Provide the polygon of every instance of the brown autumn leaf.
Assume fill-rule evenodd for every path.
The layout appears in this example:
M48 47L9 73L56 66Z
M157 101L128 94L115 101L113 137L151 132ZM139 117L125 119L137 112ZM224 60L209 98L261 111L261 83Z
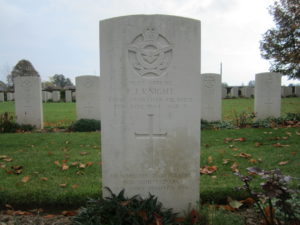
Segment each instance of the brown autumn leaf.
M254 204L255 204L255 200L252 198L249 197L244 200L241 200L240 202L246 205L250 206Z
M300 136L300 132L296 131L296 135Z
M274 147L289 147L289 145L284 145L280 143L273 144Z
M44 216L42 217L46 219L51 219L56 217L57 215L52 214L49 214Z
M156 225L163 225L162 218L161 216L154 212L155 224Z
M4 169L6 166L6 164L2 163L0 163L0 168Z
M211 164L213 162L213 158L214 157L210 156L208 158L208 164Z
M233 140L233 138L226 138L225 137L224 142L227 143Z
M63 172L64 170L68 170L69 168L70 167L66 164L64 163L63 162L62 167Z
M17 210L19 211L15 211L14 214L15 215L33 215L33 213L27 211L23 211Z
M288 163L289 161L282 161L277 164L282 166L283 165L289 164Z
M257 162L257 160L255 159L250 159L249 162L253 164L256 164Z
M26 177L23 177L21 181L24 183L27 183L30 179L30 177L28 176L24 176Z
M214 173L217 169L217 166L205 166L201 168L200 169L200 173L203 174L210 174Z
M94 162L87 162L86 165L88 167L94 164L92 163Z
M22 172L23 166L22 166L16 165L18 166L11 166L11 169L13 169L13 173L16 174L21 174Z
M11 162L13 159L9 157L7 158L1 159L6 162Z
M238 168L237 170L238 164L235 162L234 162L231 167L230 167L233 172L239 172Z
M54 164L59 167L62 165L60 163L57 159L55 162L54 160Z
M63 184L59 184L59 186L63 188L67 187L67 184L65 183Z
M80 155L83 156L89 154L89 152L80 152Z
M70 165L75 166L76 166L80 163L78 162L74 162Z
M0 155L0 160L7 158L10 158L6 155Z
M75 211L64 211L63 210L62 215L67 216L73 216L77 215L77 212Z
M232 161L231 159L223 159L223 165L225 165Z
M255 147L259 147L263 145L264 144L260 142L256 142L255 145Z
M78 184L74 184L70 187L73 189L79 188L78 187L79 185Z
M236 156L244 158L248 158L246 159L251 158L251 154L246 154L248 153L241 152L240 154L234 155Z
M48 181L48 178L46 177L41 177L40 180L44 181Z
M246 140L246 138L242 137L238 138L233 139L233 141L238 142L245 142Z
M126 206L131 202L129 199L128 201L123 201L119 203L121 204L119 205Z
M86 168L86 165L82 163L80 163L79 166L80 169L82 169Z
M48 154L48 156L54 155L54 153L49 151Z
M294 157L297 153L298 152L291 152L291 153Z

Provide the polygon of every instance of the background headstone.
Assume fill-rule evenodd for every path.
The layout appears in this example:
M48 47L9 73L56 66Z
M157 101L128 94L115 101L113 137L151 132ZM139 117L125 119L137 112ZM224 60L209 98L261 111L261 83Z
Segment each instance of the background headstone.
M10 92L8 92L7 95L7 101L14 101L14 93Z
M55 102L60 102L61 98L61 95L59 90L54 90L52 93L52 101Z
M238 98L239 96L239 88L237 87L231 87L230 92L230 97L233 97Z
M4 93L2 92L0 92L0 102L4 102Z
M253 96L254 96L254 87L246 86L247 87L242 87L241 89L241 93L242 97L249 98Z
M293 88L288 86L289 87L285 86L282 86L281 89L281 96L284 97L288 97L293 95Z
M72 102L72 91L70 90L66 90L65 93L65 101L68 102Z
M76 106L77 120L82 119L93 119L100 120L100 86L100 77L98 76L92 76L86 75L88 76L80 76L76 77Z
M280 117L281 111L281 74L277 73L269 72L265 73L262 73L256 74L255 79L255 103L254 108L256 115L257 113L256 118L259 119L264 119L268 117Z
M222 87L222 97L223 99L227 97L227 87Z
M35 126L39 129L43 129L43 117L42 98L41 81L39 77L24 76L26 77L16 77L14 81L15 87L15 107L16 111L17 123L22 124L29 124Z
M221 93L222 86L221 77L219 74L207 73L201 75L201 119L208 121L220 121L221 119L221 102L222 98Z
M300 86L295 86L295 95L298 97L300 97Z
M102 187L110 187L113 192L117 193L124 188L129 196L139 194L146 197L150 193L156 195L166 208L170 207L177 211L186 210L190 204L192 208L199 199L200 117L201 86L200 73L200 21L173 16L157 15L136 15L121 17L100 21L101 77L101 143L103 165L102 170ZM104 195L108 193L103 189Z

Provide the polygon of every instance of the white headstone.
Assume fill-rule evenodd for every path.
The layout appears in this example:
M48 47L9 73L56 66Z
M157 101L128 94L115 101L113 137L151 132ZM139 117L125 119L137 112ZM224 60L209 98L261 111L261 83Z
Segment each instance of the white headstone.
M48 102L52 97L51 92L47 91L43 91L42 94L43 103L44 102Z
M16 77L14 81L15 81L15 107L16 111L17 123L22 124L29 124L35 126L39 129L43 128L43 118L42 97L41 82L40 77L25 76L21 77Z
M70 90L66 90L65 93L65 101L68 102L72 102L72 91Z
M239 88L237 87L231 87L230 92L230 97L233 97L238 98L239 96Z
M254 96L254 87L246 86L247 87L242 87L241 89L241 93L242 97L249 98Z
M227 87L222 87L222 97L223 99L227 97Z
M98 76L92 76L86 75L88 76L80 76L76 77L76 104L77 120L82 119L93 119L100 120L100 77Z
M208 73L204 73L206 74L201 74L201 98L202 96L201 103L201 119L208 121L220 121L221 119L221 104L222 96L221 91L222 85L221 80L221 76L218 74Z
M255 81L255 102L254 109L257 115L256 114L257 119L264 119L268 117L279 117L281 112L281 74L277 73L272 73L266 72L268 73L262 73L256 74Z
M296 97L300 97L300 86L295 86L295 93Z
M165 207L170 207L179 211L186 210L191 203L192 208L199 199L200 117L201 84L200 77L200 21L180 17L160 15L136 15L109 19L100 22L101 76L101 119L102 168L102 187L110 187L116 194L124 188L129 197L136 194L147 197L149 193L155 194ZM108 193L103 189L104 195Z
M282 86L281 89L281 96L284 97L288 97L293 95L293 88L288 86L289 87L285 86Z
M0 102L4 102L4 93L2 92L0 92Z
M10 92L8 92L7 95L7 101L14 101L14 93Z
M52 101L55 102L60 102L61 97L60 92L59 90L54 90L52 93Z

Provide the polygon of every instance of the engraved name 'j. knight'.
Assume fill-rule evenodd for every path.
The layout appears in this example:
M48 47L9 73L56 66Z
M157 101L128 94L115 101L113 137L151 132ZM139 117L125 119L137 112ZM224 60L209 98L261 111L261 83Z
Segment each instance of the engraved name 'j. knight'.
M152 27L147 27L142 34L137 35L129 45L128 50L128 54L129 60L133 68L140 76L150 78L159 77L165 74L171 62L172 56L173 47L165 37L158 33L156 29Z

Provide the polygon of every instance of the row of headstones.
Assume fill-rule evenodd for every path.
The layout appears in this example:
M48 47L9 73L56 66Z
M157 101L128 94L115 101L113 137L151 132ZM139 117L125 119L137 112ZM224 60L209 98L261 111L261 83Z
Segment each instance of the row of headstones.
M263 119L269 117L279 117L281 112L281 95L282 91L281 86L281 75L277 73L260 73L255 75L255 81L256 85L253 91L254 91L255 100L254 101L254 110L257 119ZM201 119L208 121L220 121L222 112L221 107L221 84L221 76L218 74L202 74L201 79L201 98L202 96L201 104Z
M240 97L249 98L254 97L254 87L246 86L244 87L222 87L222 99L227 98L236 98ZM57 102L61 102L61 91L59 90L56 90L52 91L42 91L42 101L45 102L50 102L48 101ZM300 97L300 86L296 86L292 87L291 86L285 87L287 86L281 86L281 97L289 97L291 96ZM65 102L72 102L76 101L76 92L71 90L65 90ZM6 95L7 97L5 99L5 94L4 92L0 92L0 102L4 102L5 100L10 101L14 101L14 93L10 92L7 92Z
M76 96L77 100L76 105L77 119L83 118L100 120L100 98L99 94L100 82L100 77L96 76L81 76L76 78L76 83L77 89ZM202 95L201 119L209 121L221 121L221 115L221 77L219 74L201 74L201 97ZM16 108L17 122L26 124L25 123L34 125L41 129L43 122L41 119L42 115L37 117L35 112L35 107L30 105L30 95L28 92L36 89L40 84L37 78L26 77L21 80L21 87L18 86L19 78L16 87L17 93L21 92L23 94L16 94ZM268 90L268 93L260 94L263 96L255 98L255 111L257 114L257 118L263 118L271 116L276 117L280 116L280 95L281 97L280 81L275 84L276 88L266 88L262 90ZM58 101L60 96L60 91L53 91L52 95L53 101ZM269 83L275 79L276 75L275 73L263 73L264 77L271 76L273 77L268 79ZM255 89L255 93L259 90L260 82L259 80L260 74L256 74L257 86ZM72 99L72 91L66 91L66 99ZM43 96L50 93L43 91ZM29 81L32 82L29 89ZM34 119L29 115L34 115L35 119ZM39 123L33 121L37 120L38 117ZM40 104L35 103L37 107ZM23 104L23 108L19 106ZM274 93L269 92L273 90ZM267 84L262 86L266 87ZM263 79L261 82L265 82Z
M30 124L35 126L39 129L43 129L43 115L42 100L41 81L39 77L16 77L15 80L15 109L17 122L21 124ZM99 96L100 77L94 76L81 76L76 78L76 83L77 87L76 98L77 98L76 107L77 119L95 119L100 120L100 94ZM53 99L59 99L60 93L59 91L54 91L52 94ZM66 96L67 98L72 96Z

